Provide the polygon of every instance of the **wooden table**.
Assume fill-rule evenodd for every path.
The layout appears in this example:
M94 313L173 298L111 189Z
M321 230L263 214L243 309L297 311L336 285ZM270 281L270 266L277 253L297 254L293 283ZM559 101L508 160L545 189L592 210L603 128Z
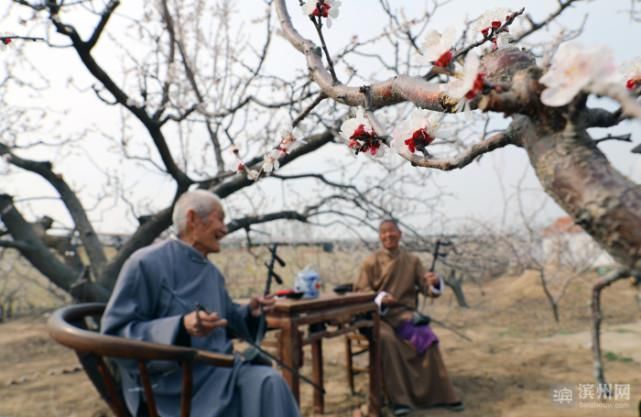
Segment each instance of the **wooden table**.
M286 299L277 300L274 310L267 316L268 327L280 330L279 339L280 359L289 366L298 370L302 364L302 346L309 344L312 350L312 380L318 385L323 386L323 363L322 340L355 331L359 328L371 327L369 339L369 417L376 417L380 415L381 402L380 387L380 376L379 319L377 308L373 301L376 293L349 293L344 295L322 294L319 298L298 300ZM283 369L283 375L290 387L295 398L299 403L299 378L291 372ZM314 412L324 413L324 401L323 394L314 388ZM324 323L336 330L321 329L312 333L300 331L299 326L318 324ZM370 313L372 318L354 321L355 316Z

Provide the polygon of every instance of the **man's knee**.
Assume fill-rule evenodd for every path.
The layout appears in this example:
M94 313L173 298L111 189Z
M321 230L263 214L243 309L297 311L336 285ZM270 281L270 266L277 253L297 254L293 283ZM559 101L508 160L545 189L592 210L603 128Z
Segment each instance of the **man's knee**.
M263 386L267 384L272 385L285 384L284 380L278 371L272 367L260 365L245 365L242 370L243 372L243 379L255 382L261 382Z

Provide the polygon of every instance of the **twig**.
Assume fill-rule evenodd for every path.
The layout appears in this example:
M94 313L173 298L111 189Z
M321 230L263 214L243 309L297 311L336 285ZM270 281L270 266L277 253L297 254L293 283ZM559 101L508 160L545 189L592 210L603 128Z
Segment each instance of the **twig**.
M601 291L615 282L630 275L630 271L626 268L617 268L604 277L599 279L593 288L593 292L592 296L591 305L593 323L592 332L592 343L594 374L597 383L602 384L606 384L601 358L600 327L602 319L601 306Z
M602 138L596 139L594 141L595 144L599 144L599 143L611 140L614 140L626 142L631 142L631 134L627 134L617 135L608 134L608 135Z
M324 36L322 32L322 17L320 16L322 0L317 3L317 9L319 12L318 20L314 19L314 17L310 15L310 19L314 24L315 28L318 34L321 44L322 49L326 57L328 63L328 67L332 77L335 82L339 82L334 69L333 62L329 53Z

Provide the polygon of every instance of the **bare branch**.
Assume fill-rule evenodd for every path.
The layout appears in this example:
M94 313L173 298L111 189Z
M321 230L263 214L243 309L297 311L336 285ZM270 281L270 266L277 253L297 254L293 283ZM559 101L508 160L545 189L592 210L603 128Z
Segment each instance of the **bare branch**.
M593 85L590 90L594 93L612 98L617 101L618 101L621 106L621 111L622 115L632 117L641 120L641 104L629 92L626 88L613 84L606 84L602 85Z
M592 318L593 322L592 331L592 345L594 368L594 376L598 384L606 384L601 358L601 351L600 328L602 319L601 306L601 291L620 279L630 276L630 271L626 268L617 268L604 277L600 278L594 286L592 296L591 302Z
M232 233L237 230L242 229L249 229L252 225L270 222L276 220L296 220L302 222L307 222L307 214L289 210L282 211L255 216L249 216L231 220L228 225L228 233Z
M576 3L582 0L567 0L563 1L559 1L559 8L553 12L546 18L539 22L534 22L530 15L526 15L526 17L531 26L530 29L522 33L514 39L514 42L518 42L534 33L540 29L547 26L551 22L555 19L562 14L563 11L575 3Z
M119 6L120 2L119 0L112 0L106 5L105 9L101 15L100 19L90 38L86 43L87 48L90 50L94 48L106 26L115 9Z
M613 140L627 142L631 142L631 134L625 134L617 135L609 134L606 136L598 139L594 139L594 143L597 144L607 141Z
M588 127L610 127L615 126L622 121L620 109L614 112L611 112L604 109L598 108L588 109L583 113L585 119L584 124Z
M148 116L143 108L132 104L130 98L112 79L95 60L93 56L87 42L83 41L74 27L70 25L62 23L57 13L57 5L50 5L51 20L55 27L58 33L68 37L71 41L74 48L87 69L113 96L117 102L128 109L134 116L140 120L148 131L168 171L177 182L180 188L186 189L193 181L181 170L177 166L158 123Z
M399 154L404 158L412 163L412 165L427 168L434 168L446 171L463 168L473 161L481 155L502 147L515 143L510 132L504 132L493 135L479 143L473 145L460 154L454 157L446 159L434 159L414 154Z
M14 205L11 196L2 193L0 197L0 218L16 241L25 243L24 248L18 248L23 256L28 259L31 264L60 288L72 294L81 287L75 285L79 272L72 269L60 261L49 249L35 231L33 226L26 221ZM82 287L82 291L89 291L86 299L99 300L106 300L108 293L103 289L86 282Z

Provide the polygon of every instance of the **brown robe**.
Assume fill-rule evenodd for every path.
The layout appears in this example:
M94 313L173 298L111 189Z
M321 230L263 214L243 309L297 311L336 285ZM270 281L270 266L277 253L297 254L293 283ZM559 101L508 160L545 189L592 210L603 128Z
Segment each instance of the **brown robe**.
M460 401L452 386L437 344L432 345L424 355L419 356L411 344L397 337L393 329L403 321L403 314L407 315L408 309L401 307L390 308L382 317L380 332L381 358L385 393L391 403L406 405L414 408L427 407L438 404L450 404ZM354 291L384 291L391 294L401 303L415 310L417 301L417 289L426 295L431 295L429 289L425 286L423 278L425 271L418 257L403 250L390 251L381 248L366 258L362 265L354 287Z

